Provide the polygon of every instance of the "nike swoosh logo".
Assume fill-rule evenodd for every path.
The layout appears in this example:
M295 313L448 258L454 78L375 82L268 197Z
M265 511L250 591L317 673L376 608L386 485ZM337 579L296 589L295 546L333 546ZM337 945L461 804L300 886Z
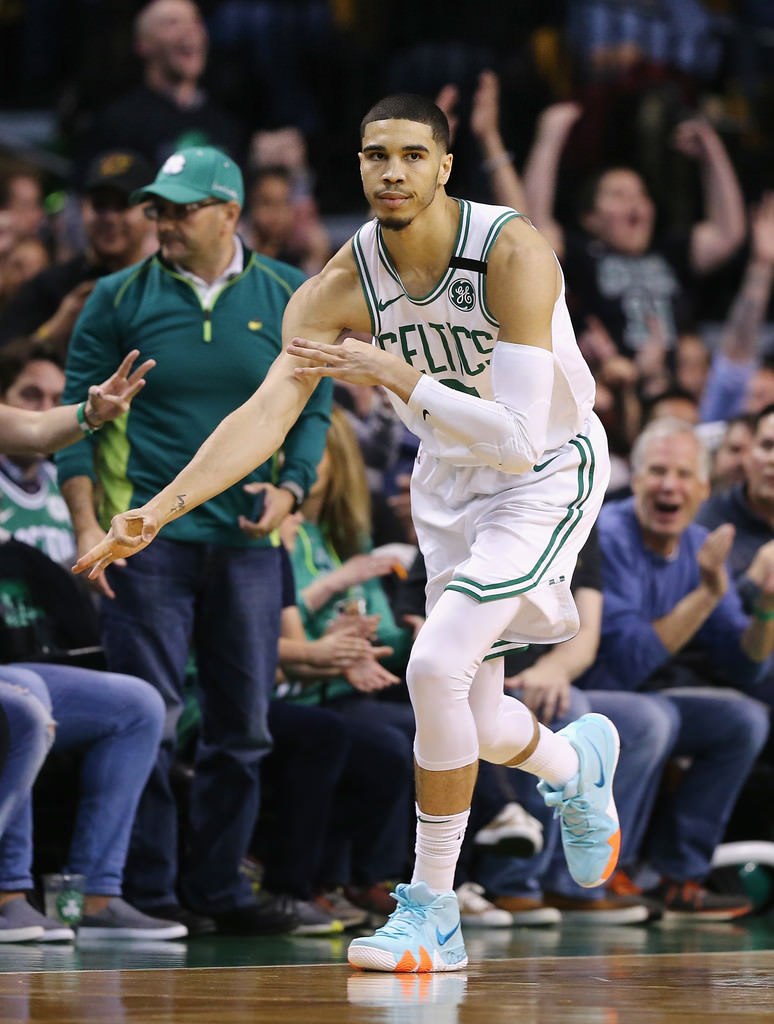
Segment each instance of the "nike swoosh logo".
M600 754L596 747L593 743L589 743L599 762L600 775L599 780L594 783L595 787L602 788L605 784L605 780L604 769L602 759Z
M533 472L539 472L543 469L558 457L558 454L543 462L545 463L533 466Z
M429 412L427 409L423 409L422 416L423 414L423 420L427 420L429 417Z
M380 312L384 311L387 308L392 304L402 298L402 295L399 295L389 300L379 300L377 303L377 307Z
M440 929L436 926L436 937L439 944L441 946L445 945L458 930L460 926L460 922L457 922L454 928L445 935L441 933Z

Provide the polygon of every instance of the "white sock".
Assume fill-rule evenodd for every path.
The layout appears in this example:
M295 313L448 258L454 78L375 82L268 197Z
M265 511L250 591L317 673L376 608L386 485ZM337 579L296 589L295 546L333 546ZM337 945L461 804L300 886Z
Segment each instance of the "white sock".
M547 781L553 788L560 789L579 772L580 765L577 753L566 737L558 735L539 723L540 738L534 752L524 761L516 767Z
M454 876L470 812L469 809L456 814L440 816L423 813L417 805L416 809L417 817L415 852L415 861L412 882L424 881L433 892L437 894L453 891Z

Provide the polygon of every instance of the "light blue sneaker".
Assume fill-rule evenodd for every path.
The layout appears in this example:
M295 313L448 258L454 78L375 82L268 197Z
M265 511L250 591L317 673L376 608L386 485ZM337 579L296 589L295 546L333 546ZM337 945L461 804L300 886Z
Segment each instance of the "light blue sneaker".
M580 765L579 773L560 790L556 790L543 779L537 787L548 806L555 808L554 816L560 818L562 841L569 872L575 881L583 887L599 886L611 876L617 863L620 849L620 828L612 791L613 780L620 748L618 732L612 722L603 715L592 713L584 715L557 733L570 742L578 754Z
M460 914L456 895L453 891L436 897L424 882L398 885L393 895L397 902L397 907L386 923L371 936L353 939L348 950L348 961L351 966L368 970L417 973L461 970L467 965L468 960L461 932Z

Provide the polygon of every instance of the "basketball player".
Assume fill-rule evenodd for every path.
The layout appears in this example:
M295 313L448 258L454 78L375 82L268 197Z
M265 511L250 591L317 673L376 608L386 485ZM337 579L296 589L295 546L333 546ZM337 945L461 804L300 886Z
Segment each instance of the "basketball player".
M397 886L397 910L373 936L353 939L347 956L354 967L385 971L453 971L467 965L453 880L480 757L518 767L540 778L539 790L561 817L563 844L571 872L580 885L598 886L613 872L620 836L611 787L618 755L618 732L604 716L588 715L553 735L519 701L504 695L502 653L518 645L561 641L575 634L579 622L569 587L576 559L600 507L609 474L604 431L592 412L594 384L573 337L558 260L540 234L514 210L456 200L445 192L452 164L447 118L435 104L419 96L399 95L379 101L362 120L360 166L365 195L376 215L288 303L283 328L285 349L254 396L224 420L178 477L145 506L115 517L107 538L79 560L74 570L97 577L111 562L147 546L161 527L240 479L279 448L319 378L329 375L356 384L385 385L399 414L421 441L412 481L412 512L428 572L427 619L414 646L407 677L417 725L415 748L417 815L416 859L412 883ZM347 336L349 331L374 335L374 346Z

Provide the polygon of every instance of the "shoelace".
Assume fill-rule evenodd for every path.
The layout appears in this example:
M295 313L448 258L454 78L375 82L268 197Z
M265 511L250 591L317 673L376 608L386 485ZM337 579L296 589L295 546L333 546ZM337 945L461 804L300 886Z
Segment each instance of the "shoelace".
M589 819L589 802L578 795L570 798L563 798L561 791L546 795L546 805L554 807L554 818L561 818L566 830L571 835L571 841L574 846L594 846L593 830L590 826Z
M397 901L398 906L389 917L387 922L378 930L383 934L392 937L402 937L408 934L413 923L418 919L423 923L427 918L428 907L418 904L399 891L391 893Z

